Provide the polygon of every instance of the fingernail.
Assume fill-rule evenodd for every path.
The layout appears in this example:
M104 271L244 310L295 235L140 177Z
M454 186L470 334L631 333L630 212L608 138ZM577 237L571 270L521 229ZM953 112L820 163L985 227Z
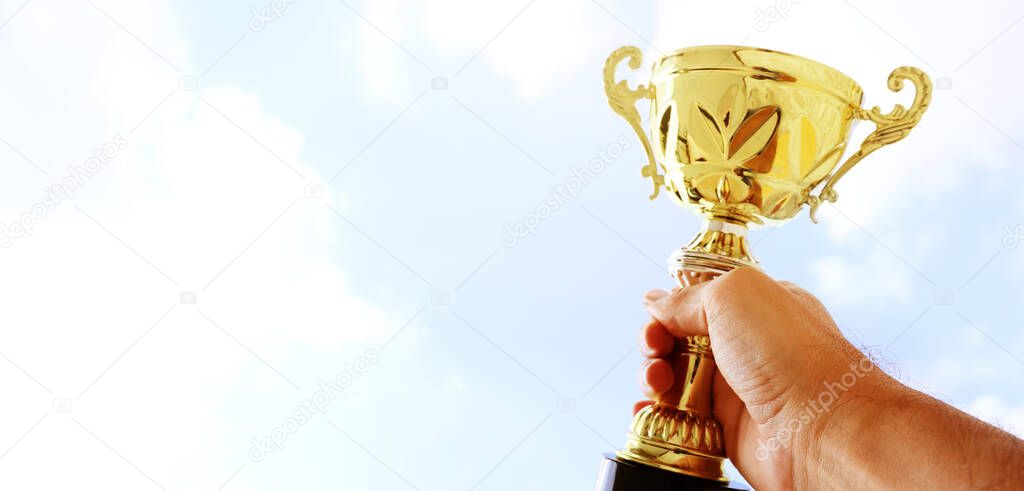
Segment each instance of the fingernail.
M645 304L655 303L669 294L666 290L655 289L649 291L645 294L644 299Z

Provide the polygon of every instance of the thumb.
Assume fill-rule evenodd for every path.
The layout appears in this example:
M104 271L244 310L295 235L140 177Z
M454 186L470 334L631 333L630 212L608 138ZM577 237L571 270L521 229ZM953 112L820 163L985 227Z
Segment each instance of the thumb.
M707 283L700 283L692 286L676 289L671 292L666 292L662 290L651 290L645 297L645 307L650 315L660 322L671 334L677 337L700 335L708 335L708 326L702 299Z

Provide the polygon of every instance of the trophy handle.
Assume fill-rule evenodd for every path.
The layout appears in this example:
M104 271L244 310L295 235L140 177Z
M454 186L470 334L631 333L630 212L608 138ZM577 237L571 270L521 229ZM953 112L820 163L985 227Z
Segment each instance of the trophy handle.
M881 147L899 141L908 135L913 127L918 123L930 103L932 94L932 85L928 75L918 68L903 66L892 71L888 79L888 88L895 93L901 91L905 80L911 81L915 87L915 97L909 109L897 103L889 113L883 114L877 105L869 111L856 107L854 117L875 123L876 129L865 138L857 152L850 156L829 178L817 196L811 196L809 200L811 220L817 223L815 216L818 208L824 201L835 202L838 196L833 187L847 172L865 157Z
M630 89L626 80L615 82L615 72L618 65L625 58L629 58L628 66L635 71L640 67L642 60L642 54L639 48L631 46L625 46L612 52L606 61L603 72L605 92L612 110L626 120L633 129L639 138L647 156L648 162L642 169L642 175L651 179L654 185L653 194L649 195L652 200L658 196L660 189L664 184L664 176L659 171L651 144L642 126L642 121L634 103L641 99L652 99L653 88L641 84L634 89Z

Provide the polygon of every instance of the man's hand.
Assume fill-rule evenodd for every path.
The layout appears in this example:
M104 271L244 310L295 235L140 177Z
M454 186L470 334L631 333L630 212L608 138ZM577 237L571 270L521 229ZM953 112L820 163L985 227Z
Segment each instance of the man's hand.
M963 438L989 437L986 445L1002 443L1024 461L1021 441L902 385L886 375L843 337L830 315L814 296L793 284L775 281L756 269L743 268L704 283L668 292L654 289L644 299L652 319L643 329L641 345L648 359L641 370L646 396L654 398L671 388L676 377L668 360L678 337L708 334L718 370L713 387L714 415L723 426L727 455L747 480L758 489L882 486L913 483L942 488L959 482L973 486L1005 483L982 474L981 481L966 480L977 478L965 465L971 460L952 444ZM919 467L913 472L904 469L912 462ZM950 465L941 472L927 467Z

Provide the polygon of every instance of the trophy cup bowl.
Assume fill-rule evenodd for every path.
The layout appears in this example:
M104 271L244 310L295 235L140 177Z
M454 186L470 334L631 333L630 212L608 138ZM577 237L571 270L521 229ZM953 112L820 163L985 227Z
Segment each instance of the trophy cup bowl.
M878 148L903 139L918 122L932 99L930 78L918 68L900 67L890 73L888 89L899 92L909 80L917 89L909 109L898 104L886 114L878 107L868 110L861 108L863 91L853 79L824 64L782 52L739 46L707 46L682 49L665 55L653 64L649 84L630 88L626 81L615 81L616 69L624 59L632 70L640 68L642 53L637 47L623 47L611 53L604 67L605 91L612 109L626 120L641 140L647 159L641 174L653 181L653 200L663 188L676 203L699 212L705 219L702 231L686 246L669 257L669 271L681 287L710 280L735 268L756 265L746 238L748 224L778 223L793 217L807 203L812 221L821 203L838 199L833 186L855 165ZM605 460L605 490L626 489L639 482L665 482L667 486L712 487L727 480L722 467L726 455L720 426L712 412L711 388L715 367L708 337L696 336L679 341L671 359L678 379L674 387L635 415L625 448ZM876 127L850 156L841 161L855 121L870 120ZM649 139L635 103L649 99Z

